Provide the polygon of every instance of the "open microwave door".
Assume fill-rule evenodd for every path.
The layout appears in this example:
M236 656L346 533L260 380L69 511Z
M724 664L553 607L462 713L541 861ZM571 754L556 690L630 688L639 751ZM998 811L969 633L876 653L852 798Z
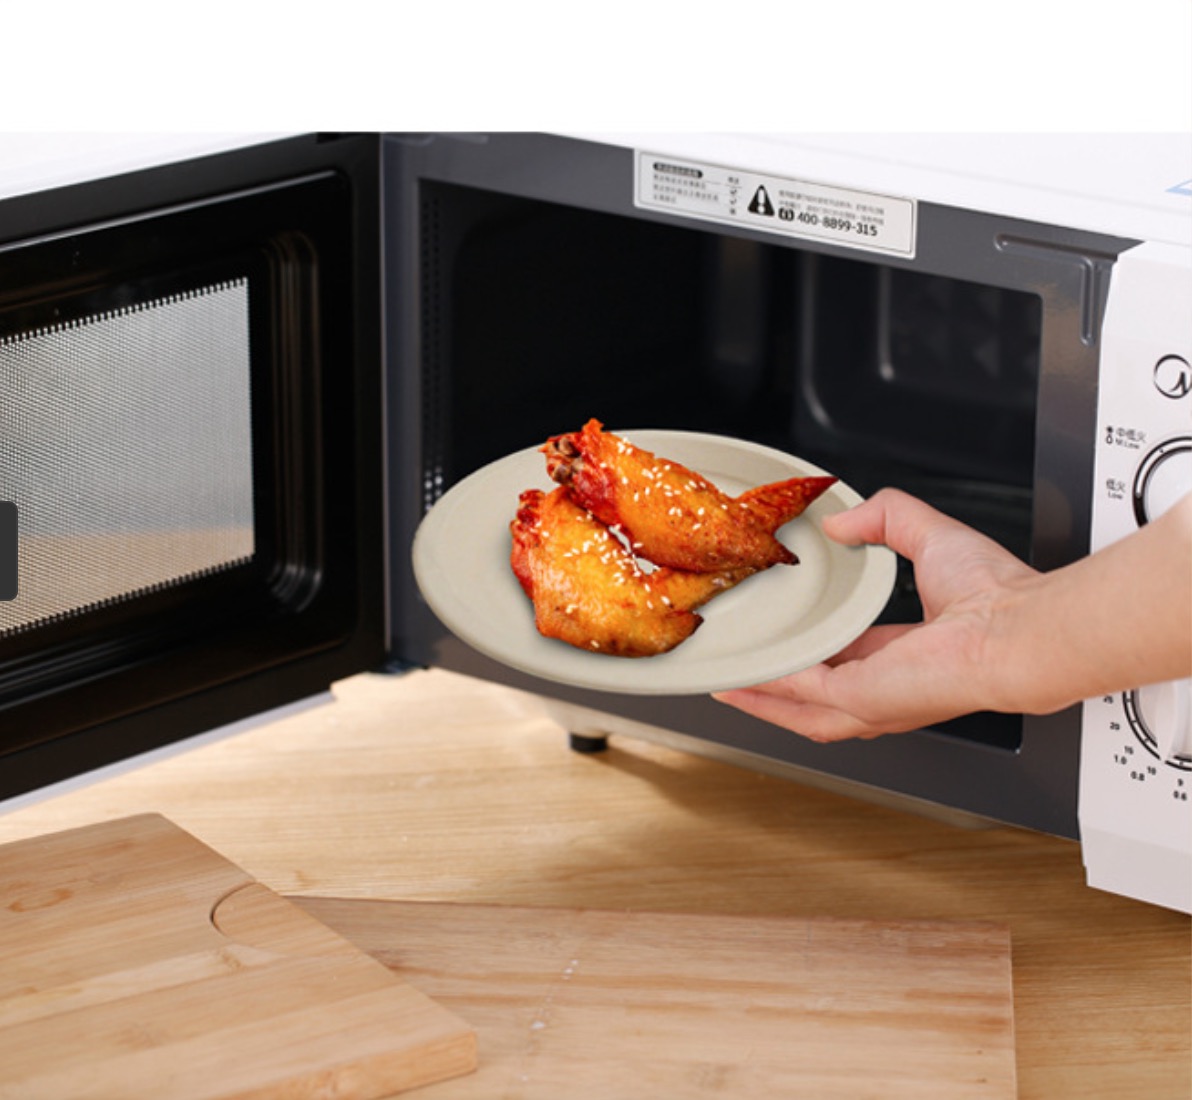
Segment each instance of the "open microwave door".
M0 799L6 799L321 692L334 680L382 662L384 646L383 480L376 138L351 136L336 139L294 138L0 202L0 500L15 504L17 584L14 598L0 601Z

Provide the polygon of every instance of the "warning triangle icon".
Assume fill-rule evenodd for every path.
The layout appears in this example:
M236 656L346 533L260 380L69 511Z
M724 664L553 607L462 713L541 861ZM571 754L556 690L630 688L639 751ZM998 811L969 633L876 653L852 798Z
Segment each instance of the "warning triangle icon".
M759 186L752 199L748 207L749 212L766 216L774 216L774 208L771 202L764 186Z

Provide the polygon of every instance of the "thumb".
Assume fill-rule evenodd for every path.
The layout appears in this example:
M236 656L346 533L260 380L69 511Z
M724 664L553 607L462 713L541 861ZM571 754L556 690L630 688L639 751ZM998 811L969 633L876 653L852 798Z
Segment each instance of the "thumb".
M888 510L897 506L896 498L901 495L898 490L884 489L858 504L848 509L825 516L822 522L823 531L835 541L848 545L883 542Z
M902 491L886 488L851 509L824 517L823 530L832 540L848 545L876 544L886 545L905 558L916 560L927 538L944 527L956 525L956 521L952 520L922 501Z

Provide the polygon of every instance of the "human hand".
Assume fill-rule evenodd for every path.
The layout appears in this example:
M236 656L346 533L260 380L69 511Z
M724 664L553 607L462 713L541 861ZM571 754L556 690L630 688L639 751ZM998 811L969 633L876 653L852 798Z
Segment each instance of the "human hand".
M980 709L1020 709L1011 698L1003 698L990 648L1004 607L1016 600L1040 575L990 539L903 492L886 489L851 510L826 517L822 526L828 536L846 545L884 544L912 562L925 617L922 624L873 626L839 654L822 664L757 687L716 693L715 699L820 742L913 730Z

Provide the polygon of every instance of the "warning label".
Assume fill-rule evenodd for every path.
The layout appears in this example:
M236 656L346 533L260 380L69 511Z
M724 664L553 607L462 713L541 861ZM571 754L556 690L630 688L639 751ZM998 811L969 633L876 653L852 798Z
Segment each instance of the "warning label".
M917 204L912 200L804 181L754 173L638 151L635 164L635 206L708 221L720 222L795 238L820 240L847 247L911 257L915 256Z

